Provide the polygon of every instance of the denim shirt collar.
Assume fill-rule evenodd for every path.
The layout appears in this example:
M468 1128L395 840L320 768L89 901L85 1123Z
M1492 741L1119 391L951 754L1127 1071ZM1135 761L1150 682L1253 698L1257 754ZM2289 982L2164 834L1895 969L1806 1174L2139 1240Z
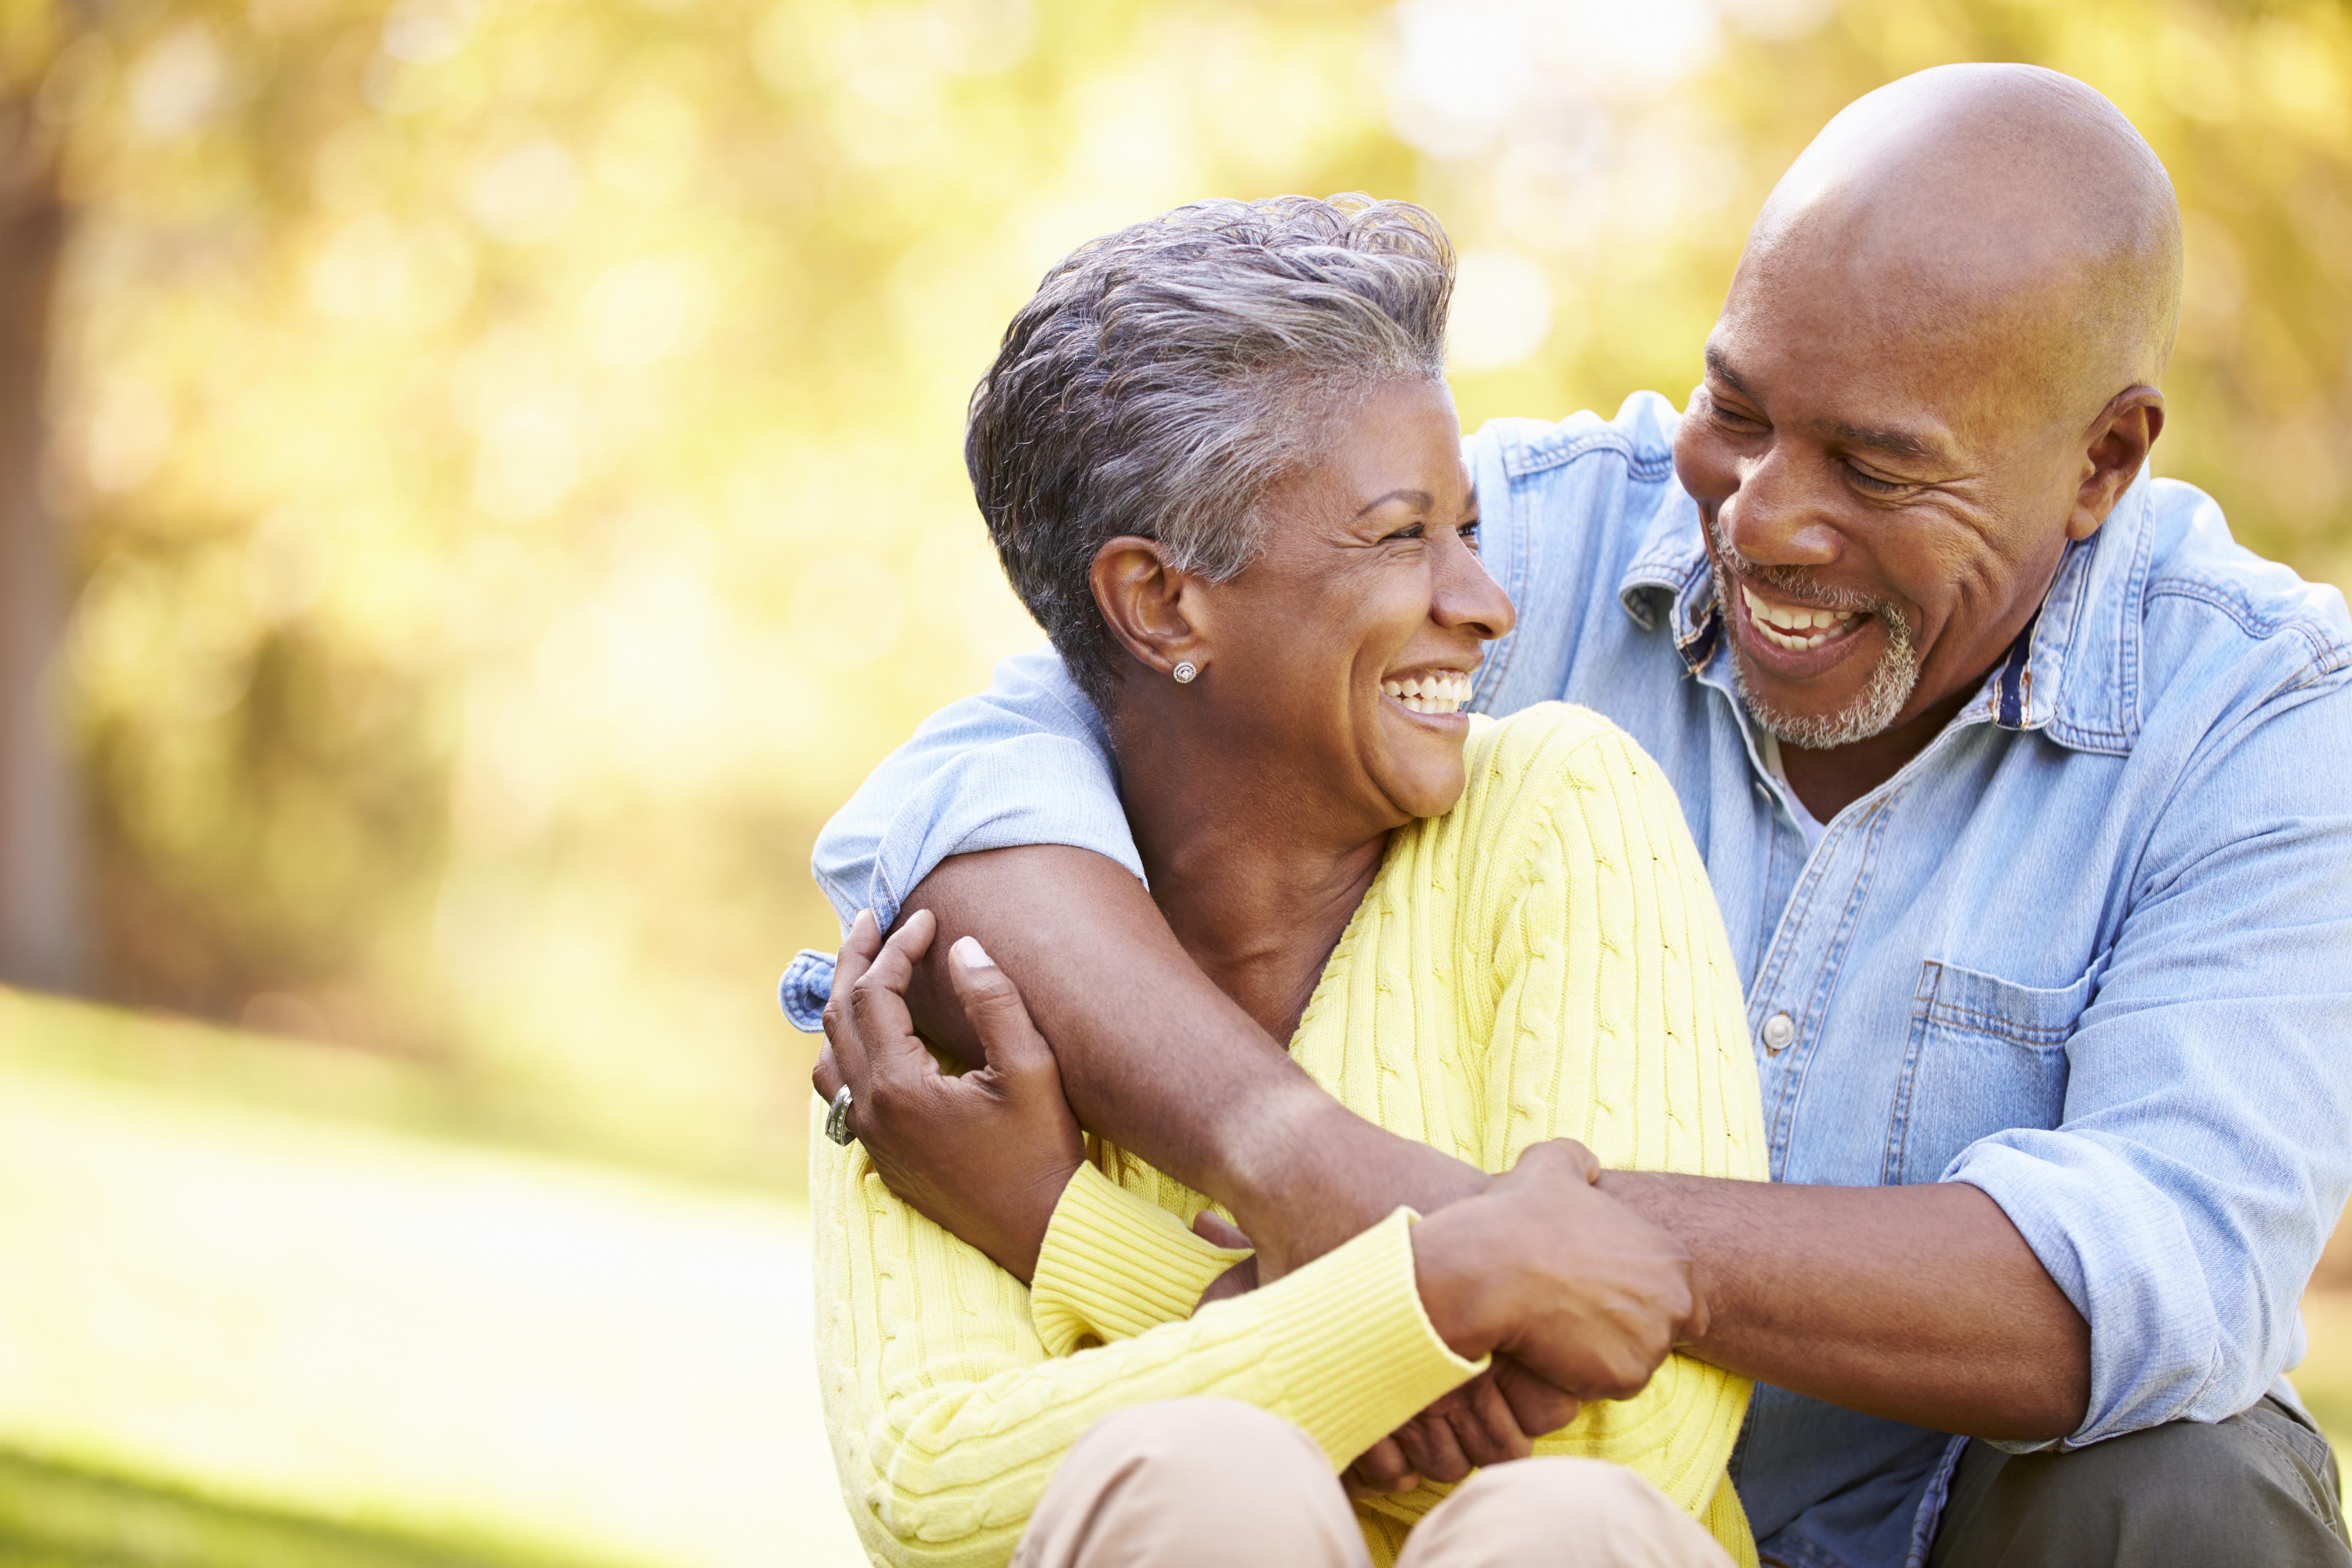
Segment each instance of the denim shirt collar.
M2140 617L2134 612L2144 593L2152 549L2151 476L2144 467L2092 539L2069 545L2040 610L1955 723L1990 721L2008 729L2040 730L2071 749L2127 755L2138 733L2137 674L2140 666ZM1655 512L1619 583L1619 599L1628 614L1646 631L1665 623L1690 674L1702 675L1723 651L1723 625L1696 505L1677 486Z

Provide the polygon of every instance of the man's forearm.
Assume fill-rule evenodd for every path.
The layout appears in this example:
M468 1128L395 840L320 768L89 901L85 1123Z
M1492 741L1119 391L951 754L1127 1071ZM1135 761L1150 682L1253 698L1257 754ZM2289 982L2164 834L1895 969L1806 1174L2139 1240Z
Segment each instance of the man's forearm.
M1602 1188L1680 1239L1692 1253L1712 1316L1707 1335L1692 1352L1724 1368L1861 1411L1965 1435L2027 1440L2060 1437L2080 1426L2090 1395L2089 1329L1993 1199L1974 1187L1952 1183L1880 1188L1789 1186L1612 1171Z
M1043 845L974 853L945 861L906 898L904 910L931 909L941 927L908 997L923 1032L971 1062L981 1054L956 1006L944 959L956 938L972 934L1016 981L1038 1028L1055 1051L1066 1093L1081 1124L1228 1206L1259 1248L1268 1278L1338 1245L1403 1203L1427 1211L1484 1188L1484 1174L1422 1145L1384 1132L1339 1106L1190 960L1143 887L1117 863L1086 850Z

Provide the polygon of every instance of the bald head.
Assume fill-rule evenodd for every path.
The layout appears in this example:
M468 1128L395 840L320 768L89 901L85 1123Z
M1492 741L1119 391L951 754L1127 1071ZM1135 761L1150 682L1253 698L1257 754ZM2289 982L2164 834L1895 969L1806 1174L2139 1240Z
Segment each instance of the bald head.
M2170 183L2150 147L2105 98L2060 74L2018 66L1956 66L1921 72L1868 95L1837 116L1791 167L1760 214L1706 349L1706 376L1676 429L1675 471L1699 510L1748 711L1769 731L1799 747L1855 758L1860 789L1883 779L1968 701L2031 622L2070 548L2095 537L2140 474L2165 420L2158 381L2171 350L2180 283L2179 221Z
M2027 392L2054 418L2087 420L2124 388L2158 382L2171 352L2179 299L2181 244L2178 203L2161 162L2130 122L2095 89L2059 73L2021 65L1956 65L1918 72L1861 98L1829 123L1778 184L1754 226L1736 289L1809 288L1881 327L1890 347L1963 351L1982 374L1987 393L2011 402Z

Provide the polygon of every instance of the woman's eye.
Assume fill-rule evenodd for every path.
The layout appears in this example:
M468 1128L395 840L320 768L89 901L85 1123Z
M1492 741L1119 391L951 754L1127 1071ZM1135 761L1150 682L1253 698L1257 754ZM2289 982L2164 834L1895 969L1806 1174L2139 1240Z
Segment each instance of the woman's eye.
M1384 538L1383 542L1401 540L1416 540L1422 538L1425 531L1424 525L1417 523L1398 530Z
M1479 548L1481 534L1479 522L1475 519L1462 525L1457 530L1460 538L1464 543L1475 551Z

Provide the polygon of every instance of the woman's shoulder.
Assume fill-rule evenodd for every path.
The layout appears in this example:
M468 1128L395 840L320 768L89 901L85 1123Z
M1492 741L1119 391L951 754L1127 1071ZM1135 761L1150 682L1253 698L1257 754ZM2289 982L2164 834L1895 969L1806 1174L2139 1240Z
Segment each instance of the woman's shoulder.
M1629 735L1611 719L1588 707L1555 701L1536 704L1499 719L1474 718L1465 747L1465 789L1456 811L1514 800L1528 803L1559 799L1624 773L1629 768L1649 772L1655 768Z
M1590 887L1621 859L1628 844L1649 841L1665 812L1679 825L1679 808L1660 769L1621 727L1589 708L1547 701L1495 720L1474 717L1465 750L1465 787L1453 810L1423 822L1407 838L1393 840L1389 878L1416 899L1441 894L1454 901L1463 940L1475 951L1506 925L1529 888L1539 884L1565 889Z
M1663 772L1625 730L1591 708L1545 701L1497 720L1475 719L1465 748L1465 789L1454 810L1428 824L1435 837L1430 848L1443 857L1449 851L1487 877L1517 862L1535 845L1560 837L1616 839L1622 830L1681 810Z
M1563 838L1617 837L1616 827L1679 809L1660 769L1622 727L1592 709L1544 701L1496 720L1473 715L1465 747L1465 791L1448 812L1413 824L1391 842L1391 877L1411 881L1435 873L1451 885L1488 889L1526 876L1537 862L1554 857L1530 852Z

